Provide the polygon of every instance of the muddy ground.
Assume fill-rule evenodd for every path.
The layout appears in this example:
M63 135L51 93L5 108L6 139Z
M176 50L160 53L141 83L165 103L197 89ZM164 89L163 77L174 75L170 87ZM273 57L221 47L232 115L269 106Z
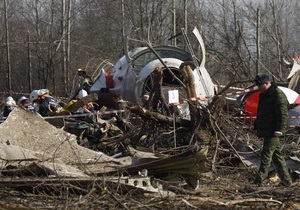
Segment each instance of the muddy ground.
M200 181L200 187L194 191L189 191L173 187L170 190L177 193L172 193L163 196L158 193L153 194L134 192L122 194L102 185L94 185L90 188L86 188L87 192L81 195L68 192L67 187L57 192L52 194L44 191L32 193L28 192L11 190L2 188L1 191L0 203L1 209L96 209L300 209L300 198L299 181L294 182L292 186L286 187L273 184L263 187L257 187L251 184L252 172L244 169L220 169L219 173L205 173ZM63 181L62 184L67 185Z

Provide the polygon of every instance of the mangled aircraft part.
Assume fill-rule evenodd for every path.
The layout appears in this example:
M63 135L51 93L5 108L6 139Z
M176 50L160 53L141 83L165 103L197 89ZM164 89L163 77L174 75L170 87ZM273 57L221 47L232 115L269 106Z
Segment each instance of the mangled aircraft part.
M186 180L187 183L195 190L198 186L199 173L206 171L205 162L208 150L208 148L201 148L194 146L196 147L189 147L186 151L174 156L163 158L159 158L151 159L147 158L147 162L140 157L141 164L139 164L139 161L136 161L134 165L126 167L120 169L123 173L127 173L131 174L134 173L138 174L138 172L144 170L142 169L147 169L149 175L154 175L163 179L165 179L172 174L172 177L180 177Z
M115 64L112 72L108 73L103 72L98 78L93 78L93 85L90 87L89 92L99 94L99 99L98 104L102 105L103 104L113 106L113 103L108 103L109 94L111 96L116 93L121 95L123 99L132 102L132 103L142 105L141 97L145 94L151 92L153 88L152 74L155 68L159 67L162 68L164 76L163 80L162 91L166 98L166 91L171 88L182 89L180 95L181 99L186 99L185 90L185 86L180 75L180 67L183 62L194 61L191 66L194 77L196 96L204 99L215 94L215 89L211 78L204 66L205 62L205 47L199 31L195 28L193 32L200 44L203 56L200 66L193 52L189 52L174 46L169 46L163 45L153 46L149 43L145 43L149 47L138 47L127 53ZM129 34L126 34L125 40L129 41ZM188 40L186 33L184 37Z
M128 41L132 25L125 34L125 55L112 67L110 62L103 61L91 77L84 71L78 71L79 83L78 88L66 107L66 115L57 115L45 117L16 108L0 127L0 137L3 144L0 148L1 176L0 185L20 190L60 195L72 193L82 196L76 202L80 203L89 196L96 200L96 196L106 194L119 204L115 206L129 209L125 204L117 201L114 191L123 195L149 194L162 196L165 192L170 195L169 191L189 195L203 195L208 197L217 189L224 187L223 195L231 190L235 196L248 196L240 193L253 188L249 182L259 164L262 143L251 130L238 129L242 123L238 118L242 108L248 109L246 94L241 101L237 101L236 95L247 93L256 88L252 87L229 93L222 89L216 96L214 85L205 66L205 52L204 41L196 28L192 31L200 45L202 52L202 60L197 60L184 28L181 33L190 51L173 46L158 45L154 46L149 42L141 42L148 47L138 47L128 52ZM288 157L287 164L292 173L299 173L299 139L295 141L300 136L288 134L282 151ZM93 102L97 111L78 114L77 110L89 102ZM175 90L179 92L179 99L174 103L167 100L168 93ZM296 113L299 94L288 97ZM232 200L232 195L215 202L228 207L232 203L223 201L227 199ZM207 177L200 175L207 171L214 171ZM80 95L84 98L75 103L75 98ZM229 178L222 178L218 176L225 172ZM10 128L18 127L18 133ZM234 178L238 178L240 182L233 182ZM225 105L230 106L224 113ZM86 92L90 92L88 96L83 97ZM230 111L234 109L234 116ZM216 188L209 188L212 184ZM185 199L184 204L189 204ZM239 106L235 102L240 102Z
M150 172L152 175L165 177L166 175L175 174L186 179L186 182L190 184L194 190L198 185L197 179L199 178L198 173L205 170L204 163L206 159L207 149L201 149L198 147L191 147L186 152L173 156L160 158L156 157L144 159L140 157L134 161L134 165L124 168L125 165L129 166L133 163L127 158L123 158L117 159L109 157L102 153L93 151L77 145L77 141L75 136L71 135L60 129L54 127L38 115L21 109L15 108L6 121L0 127L2 135L9 139L11 145L4 145L1 147L0 154L2 161L14 168L13 170L8 168L2 168L2 175L8 175L12 176L16 175L33 177L34 176L44 176L48 177L49 182L55 182L55 178L60 177L72 177L76 178L81 177L89 178L95 175L103 175L109 173L114 174L121 171L125 171L128 176L123 178L121 184L126 188L133 190L143 190L146 192L157 192L162 190L152 186L151 179L144 173L139 175L138 171L145 171L144 169L149 167ZM10 132L7 128L13 125L19 127L19 123L23 124L19 133ZM116 178L111 177L109 182L113 183ZM13 181L11 185L20 183L20 181ZM36 130L42 130L43 132L37 134ZM148 163L142 164L146 159ZM145 167L140 170L140 167Z
M136 175L136 176L125 177L117 178L110 177L110 179L107 179L111 182L114 182L123 184L125 186L130 189L131 188L134 190L139 190L139 191L143 190L146 192L150 193L150 192L154 193L158 193L163 191L162 186L156 187L153 186L151 182L150 177L148 177Z
M43 155L38 156L42 161L50 158L54 160L59 159L68 164L81 164L101 161L118 165L123 163L118 160L112 159L100 152L93 151L78 145L77 142L76 136L68 133L60 129L58 129L46 122L43 118L36 114L17 108L15 108L4 123L0 125L2 144L6 144L3 141L8 139L12 145L21 147L32 151L36 151ZM18 133L11 129L10 128L12 127L18 127Z

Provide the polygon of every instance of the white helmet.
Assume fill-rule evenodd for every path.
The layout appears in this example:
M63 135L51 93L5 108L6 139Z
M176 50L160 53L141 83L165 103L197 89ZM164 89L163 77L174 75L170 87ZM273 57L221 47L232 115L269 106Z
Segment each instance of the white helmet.
M86 91L82 89L81 89L78 94L78 99L82 99L84 97L88 95L87 91Z
M23 96L18 100L18 105L21 105L22 101L27 100L25 99L29 99L27 97Z
M33 90L30 95L30 101L32 104L34 100L35 101L38 97L38 90Z
M37 92L38 95L41 96L47 93L48 94L49 94L49 90L47 89L39 89Z
M6 105L8 106L12 106L16 104L15 100L10 96L8 96L5 100Z
M150 96L148 94L144 94L146 95L143 95L143 97L145 100L149 100Z

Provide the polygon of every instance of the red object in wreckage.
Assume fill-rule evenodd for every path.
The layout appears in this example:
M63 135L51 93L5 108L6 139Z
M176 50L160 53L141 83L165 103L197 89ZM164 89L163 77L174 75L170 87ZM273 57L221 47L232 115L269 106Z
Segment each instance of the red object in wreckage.
M257 114L258 104L259 100L259 96L260 92L256 92L247 97L246 101L245 102L245 109L247 113L250 117L255 117Z
M259 96L260 92L258 91L253 93L246 98L245 105L245 109L247 113L250 117L255 117L257 114L258 105L259 101ZM279 86L279 87L285 94L288 100L289 104L300 104L300 96L298 93L291 89L284 87Z
M106 88L110 88L108 89L114 88L114 84L113 75L111 75L106 71L103 70L103 71L105 75L106 84Z

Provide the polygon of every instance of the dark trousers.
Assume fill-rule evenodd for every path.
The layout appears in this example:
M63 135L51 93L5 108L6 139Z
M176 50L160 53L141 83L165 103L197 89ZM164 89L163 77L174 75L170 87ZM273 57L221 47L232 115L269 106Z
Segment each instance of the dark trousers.
M261 162L260 167L258 173L257 179L262 183L267 179L270 166L272 161L275 166L280 177L282 181L291 181L291 178L286 165L286 162L282 153L281 154L280 145L280 137L265 137L264 139L262 152L261 155Z

